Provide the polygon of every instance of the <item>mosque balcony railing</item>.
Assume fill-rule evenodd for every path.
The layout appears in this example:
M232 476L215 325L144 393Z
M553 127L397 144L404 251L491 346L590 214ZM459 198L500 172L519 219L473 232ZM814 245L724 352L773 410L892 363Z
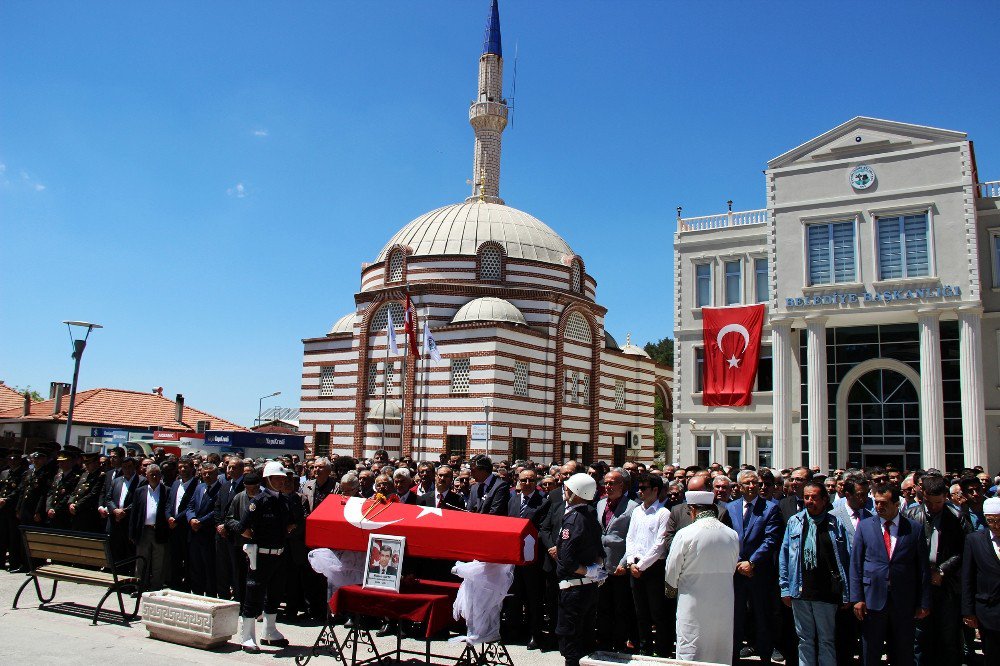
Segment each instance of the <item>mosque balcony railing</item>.
M471 120L481 116L501 116L505 118L508 116L508 107L505 99L499 102L495 101L475 101L471 102L469 112L470 121Z
M677 228L679 233L763 224L767 222L767 209L758 209L745 211L730 211L720 214L686 218L677 217Z
M977 183L977 189L979 198L1000 198L1000 180L996 181L989 181Z

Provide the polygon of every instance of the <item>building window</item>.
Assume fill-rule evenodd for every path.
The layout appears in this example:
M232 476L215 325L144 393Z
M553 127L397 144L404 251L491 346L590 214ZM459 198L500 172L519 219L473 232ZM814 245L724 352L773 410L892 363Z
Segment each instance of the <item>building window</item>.
M511 445L511 456L513 460L526 460L528 457L528 442L526 438L518 437L513 437Z
M879 275L881 280L925 276L929 275L928 222L926 214L878 218L878 247Z
M742 447L743 439L741 435L726 435L726 464L731 467L739 468L742 456Z
M451 393L469 393L470 387L470 358L453 358L451 361Z
M581 292L582 282L582 272L580 260L573 260L571 267L570 283L571 291L578 293Z
M615 380L615 408L619 410L624 410L626 406L626 385L624 380Z
M579 396L579 404L584 405L589 405L589 374L585 373L580 373L578 384Z
M711 268L711 264L707 263L700 263L695 265L696 297L696 307L706 307L711 306L712 301Z
M330 452L331 432L315 432L313 436L313 454L317 457L327 457Z
M388 314L391 309L394 327L397 329L402 329L404 325L404 311L402 305L394 300L381 307L372 318L369 329L370 333L377 333L385 330L388 322Z
M500 248L495 245L485 245L480 252L479 257L479 265L480 279L486 281L498 281L502 280L503 274L503 254Z
M335 368L332 366L323 366L320 370L320 385L319 396L331 396L334 394L335 376Z
M758 467L764 467L771 468L773 464L773 438L770 436L758 435L756 439L757 445L758 463Z
M450 457L456 456L461 459L465 459L467 451L467 435L447 435L447 451Z
M368 394L372 395L376 394L378 386L378 362L372 362L368 367L368 381L367 379Z
M734 261L727 261L724 263L725 279L725 301L726 305L733 305L740 304L742 300L741 287L741 263L738 259Z
M773 373L772 350L771 346L766 346L762 345L760 348L757 376L757 384L756 391L773 391Z
M995 233L991 236L993 255L994 277L993 287L1000 288L1000 234Z
M710 435L699 435L695 437L696 443L696 464L703 469L708 469L711 463L711 455L712 439Z
M755 289L755 302L762 303L769 301L769 285L768 262L767 258L754 258Z
M855 225L853 221L846 221L823 224L812 224L807 226L807 253L809 284L814 285L849 282L856 280L855 256Z
M387 282L400 282L403 280L405 256L402 250L395 250L389 255L388 265Z
M568 404L574 404L577 400L577 395L579 380L579 371L566 370L565 395L565 402Z
M574 312L570 314L565 327L565 338L580 342L590 343L592 339L590 326L584 316L578 312Z
M385 363L386 374L385 381L386 391L390 394L395 392L395 376L396 364L395 362Z
M578 442L567 442L562 442L563 458L564 463L572 460L582 462L583 444Z
M528 363L525 361L515 360L514 365L514 395L524 397L528 396Z
M614 467L622 467L627 460L627 443L629 435L627 433L625 437L626 444L613 446L612 465Z
M704 369L704 351L703 347L694 347L694 384L696 393L700 393L703 391Z

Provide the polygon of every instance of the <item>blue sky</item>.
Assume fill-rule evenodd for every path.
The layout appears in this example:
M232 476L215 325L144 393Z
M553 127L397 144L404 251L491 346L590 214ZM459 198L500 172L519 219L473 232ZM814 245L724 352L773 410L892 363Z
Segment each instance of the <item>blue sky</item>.
M423 212L465 198L472 166L472 131L467 121L489 1L379 2L5 2L0 5L0 241L4 265L0 291L0 380L46 391L49 381L71 379L70 343L62 319L101 322L85 355L80 387L105 386L186 394L188 404L248 424L255 418L258 397L281 389L266 405L297 406L302 338L320 335L352 307L362 261L371 261L396 230ZM517 86L513 124L505 133L501 192L508 204L534 214L564 236L596 278L610 333L642 343L672 334L671 268L675 207L683 204L685 216L721 212L731 197L737 210L764 206L764 162L854 116L865 115L967 131L975 143L981 179L1000 179L999 93L995 84L997 17L989 3L810 3L550 2L500 0L508 97L517 43Z

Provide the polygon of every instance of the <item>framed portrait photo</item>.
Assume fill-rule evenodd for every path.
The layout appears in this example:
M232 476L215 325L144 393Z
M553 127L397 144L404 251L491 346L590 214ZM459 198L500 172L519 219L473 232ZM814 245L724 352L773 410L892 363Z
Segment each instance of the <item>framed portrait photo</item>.
M370 534L368 544L368 555L362 587L386 590L398 592L402 578L402 569L405 550L405 537L390 535Z

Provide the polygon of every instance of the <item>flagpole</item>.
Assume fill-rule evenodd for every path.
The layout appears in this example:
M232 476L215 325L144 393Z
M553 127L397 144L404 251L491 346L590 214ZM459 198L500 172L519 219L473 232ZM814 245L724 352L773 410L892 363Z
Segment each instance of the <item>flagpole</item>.
M380 448L385 451L385 440L387 404L388 374L389 370L388 366L389 360L389 335L394 334L394 330L390 332L388 322L391 317L387 317L386 339L385 362L383 370L383 412L382 421L381 444Z
M404 354L401 372L401 403L400 426L400 456L403 457L403 439L405 431L406 403L406 386L407 364L409 344L409 339L404 342ZM406 337L405 328L407 314L404 310L404 337ZM411 447L411 458L413 452Z

